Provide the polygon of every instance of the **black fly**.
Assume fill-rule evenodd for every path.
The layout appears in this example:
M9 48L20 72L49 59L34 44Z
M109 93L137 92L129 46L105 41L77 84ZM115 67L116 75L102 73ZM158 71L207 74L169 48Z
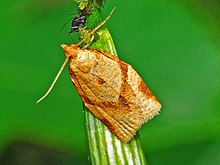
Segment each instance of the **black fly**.
M90 14L91 10L91 6L87 5L84 9L80 11L80 15L77 16L73 18L70 32L67 33L69 34L73 32L79 32L79 29L85 26L86 18L86 16Z
M71 29L71 31L67 33L69 34L73 32L77 32L80 30L78 29L84 27L86 20L86 16L82 14L80 14L80 15L75 17L72 22Z

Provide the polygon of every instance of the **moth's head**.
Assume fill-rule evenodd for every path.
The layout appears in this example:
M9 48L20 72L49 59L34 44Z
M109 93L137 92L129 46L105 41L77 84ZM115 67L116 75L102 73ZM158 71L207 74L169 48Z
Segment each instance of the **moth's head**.
M69 46L64 44L61 45L61 46L65 52L65 54L66 58L70 58L71 57L75 58L77 55L78 50L79 48L75 45L73 44Z

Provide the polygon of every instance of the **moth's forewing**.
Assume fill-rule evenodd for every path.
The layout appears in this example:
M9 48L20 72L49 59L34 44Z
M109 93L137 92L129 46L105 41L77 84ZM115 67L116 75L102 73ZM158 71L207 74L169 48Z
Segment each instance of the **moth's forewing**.
M111 132L124 142L128 142L134 135L144 122L150 119L159 112L161 105L152 94L136 71L128 64L122 61L118 58L110 54L103 51L80 49L73 59L70 56L70 76L80 96L88 109L100 120L106 125Z

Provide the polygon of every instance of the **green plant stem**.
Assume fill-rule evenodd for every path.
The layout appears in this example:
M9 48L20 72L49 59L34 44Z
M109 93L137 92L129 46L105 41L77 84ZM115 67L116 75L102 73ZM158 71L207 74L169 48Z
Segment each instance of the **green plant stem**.
M87 134L90 153L90 160L93 165L109 165L107 164L116 165L122 165L126 164L133 165L145 165L146 163L141 147L138 132L134 138L128 143L124 143L120 141L117 137L110 132L105 125L101 122L84 106L85 117L86 123L86 130ZM94 37L95 37L91 44L89 45L88 49L96 49L105 51L117 56L117 53L111 36L109 32L106 27L102 27L95 33ZM87 18L86 24L86 28L90 29L94 28L101 23L102 19L102 15L100 11L102 4L102 0L97 0L93 1L78 1L79 9L81 10L89 4L92 8L92 11ZM83 29L78 32L80 37L86 36L89 32L85 30L87 29ZM92 3L96 1L96 5ZM85 42L89 43L89 39Z
M93 165L104 165L111 164L118 165L127 164L131 165L133 164L138 165L142 165L146 164L143 153L141 147L138 134L128 143L124 143L117 139L115 135L110 132L103 123L102 123L96 118L93 115L86 107L84 107L86 124L86 129L88 138L90 154L91 161ZM97 32L99 36L99 40L92 44L91 48L96 49L103 50L112 54L117 55L115 47L111 36L107 28L103 28Z

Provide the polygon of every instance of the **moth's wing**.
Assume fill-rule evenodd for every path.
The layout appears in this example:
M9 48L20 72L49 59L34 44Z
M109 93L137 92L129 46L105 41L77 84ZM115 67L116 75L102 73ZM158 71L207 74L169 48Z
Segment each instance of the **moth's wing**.
M84 103L87 102L88 102L86 96L85 98L85 94L80 85L77 79L71 69L69 67L70 77L71 79L73 84L74 84L75 87L77 91Z
M125 142L129 141L134 135L144 122L156 115L160 109L160 105L156 99L149 90L146 86L141 78L133 68L129 65L117 58L110 54L100 51L96 51L100 56L99 60L105 60L99 62L104 65L97 68L90 71L92 72L85 73L78 71L73 72L70 68L70 75L73 82L80 96L85 104L95 116L105 124L111 132L115 135L121 140Z
M122 101L118 100L120 101L113 103L109 102L89 103L85 103L86 107L88 107L93 114L107 126L109 130L121 140L124 142L128 142L135 135L137 131L142 125L144 123L158 113L152 108L148 109L147 111L141 107L141 105L135 102L127 100L121 96L120 97ZM148 100L149 104L157 104L156 102L154 103L152 101Z
M74 83L76 88L86 107L89 108L92 113L101 121L107 126L109 130L121 140L125 142L129 141L134 135L144 122L149 119L156 114L152 109L148 109L148 111L142 107L142 103L135 100L136 98L133 92L132 95L124 83L124 89L122 90L127 90L127 92L117 93L109 84L105 84L105 88L109 90L108 93L111 93L111 95L119 96L117 100L108 102L105 98L101 99L101 97L96 90L101 88L99 84L91 80L95 80L97 76L89 75L90 80L85 80L86 75L82 76L85 78L78 77L76 78L73 72L70 72L71 78ZM143 100L142 98L142 102L149 102L149 99ZM109 96L104 96L107 97Z
M96 76L89 75L91 76L89 76L90 80L89 79L90 83L86 82L85 77L88 77L86 76L81 76L85 78L77 77L80 75L77 75L70 70L70 76L77 90L85 105L98 119L104 123L111 132L121 140L125 142L129 141L132 138L136 131L136 126L134 129L133 127L132 120L131 122L128 115L125 111L125 107L122 106L124 105L118 105L117 101L115 102L109 102L105 101L105 98L101 99L100 95L95 90L99 89L101 87L94 81L90 81L91 79L95 80ZM112 89L110 93L112 93L112 95L121 95ZM105 85L107 89L111 89L110 85L105 84ZM127 109L128 113L131 110Z
M113 106L115 107L115 118L121 126L123 126L124 130L124 132L126 128L131 134L123 132L123 129L119 129L121 130L121 135L119 136L123 136L123 139L128 140L132 137L141 126L144 123L148 120L152 118L159 113L161 106L156 97L155 97L139 75L132 67L132 66L119 59L119 58L109 53L103 51L95 50L98 52L102 54L106 57L115 61L118 63L121 70L122 78L123 83L121 84L120 95L118 99L117 105ZM118 112L117 109L122 109Z
M109 53L102 51L98 50L94 50L97 52L103 55L107 58L118 63L118 67L120 68L121 72L120 74L122 75L121 77L123 84L121 84L120 95L122 96L134 104L138 104L140 106L137 108L141 108L146 110L147 112L145 115L149 117L146 120L153 117L154 115L158 114L159 110L160 110L161 106L157 99L146 85L138 73L133 69L131 65L121 60L117 57Z
M104 109L100 107L100 103L99 105L95 104L96 105L92 104L85 103L85 106L90 109L90 110L94 115L95 116L106 125L109 130L119 139L124 142L127 142L133 137L137 130L135 130L131 125L133 124L129 121L126 121L126 119L122 119L120 120L118 119L114 116L110 116L108 112L113 110L114 111L114 109L109 109L107 110L106 108ZM115 110L120 110L118 107ZM118 114L116 113L115 113L116 115Z

